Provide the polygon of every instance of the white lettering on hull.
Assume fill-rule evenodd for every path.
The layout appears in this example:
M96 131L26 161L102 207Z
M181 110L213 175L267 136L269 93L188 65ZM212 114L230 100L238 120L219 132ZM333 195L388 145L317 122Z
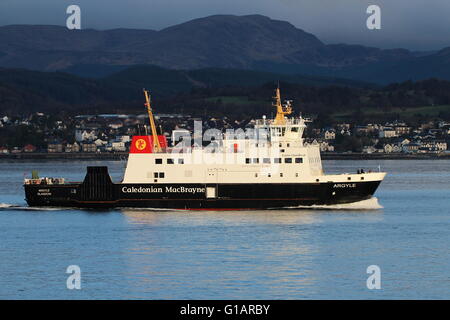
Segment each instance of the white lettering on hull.
M188 193L192 194L201 193L205 193L205 188L199 187L187 187L181 186L179 187L167 186L163 189L162 187L156 187L150 186L152 187L122 187L122 189L121 189L123 193L164 193L162 192L169 193Z
M356 184L354 183L341 183L337 184L335 184L334 183L333 188L355 188L356 186Z

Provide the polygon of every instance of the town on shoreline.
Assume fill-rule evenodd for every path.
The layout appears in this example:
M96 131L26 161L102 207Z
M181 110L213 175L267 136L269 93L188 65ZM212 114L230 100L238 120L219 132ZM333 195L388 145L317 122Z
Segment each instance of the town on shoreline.
M32 160L65 159L79 159L83 160L98 159L126 159L132 136L148 134L148 116L144 114L136 115L102 114L97 115L59 116L37 112L23 117L0 117L0 129L3 133L0 142L0 159L28 159ZM322 126L313 123L309 125L304 135L306 143L319 144L323 160L335 159L449 159L450 123L442 120L428 120L417 125L397 120L381 124L375 123L360 124L339 122L333 125ZM157 114L158 130L165 135L170 144L177 139L173 133L194 132L194 121L200 122L204 130L217 129L223 132L232 129L241 128L245 130L255 124L255 119L242 120L210 117L198 118L180 114Z

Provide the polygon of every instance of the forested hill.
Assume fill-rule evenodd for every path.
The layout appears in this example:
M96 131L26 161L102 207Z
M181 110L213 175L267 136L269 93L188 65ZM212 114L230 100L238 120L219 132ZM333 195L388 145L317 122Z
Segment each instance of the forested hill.
M36 111L50 111L61 110L79 112L86 110L110 110L116 108L127 109L142 105L142 87L150 90L155 98L168 97L183 93L187 93L196 88L213 88L229 86L239 87L258 86L268 82L275 83L279 81L316 86L327 86L331 85L363 87L372 86L366 83L332 78L282 74L245 70L221 69L216 68L192 70L172 70L146 65L142 66L134 66L105 77L96 79L81 77L61 72L44 72L21 69L0 69L0 112L26 113Z
M0 114L28 114L32 112L66 112L74 114L86 113L143 112L142 88L147 88L153 93L154 105L157 112L179 112L194 115L210 116L253 117L272 112L271 101L274 89L280 80L283 98L294 99L295 110L310 114L348 114L378 110L380 112L401 112L401 108L407 108L414 114L414 108L429 106L426 113L448 117L450 101L450 81L432 79L414 82L409 81L378 87L369 84L330 78L308 77L297 75L282 75L264 72L220 69L206 69L187 71L177 71L148 66L130 68L100 79L89 79L58 72L40 72L15 69L0 69Z

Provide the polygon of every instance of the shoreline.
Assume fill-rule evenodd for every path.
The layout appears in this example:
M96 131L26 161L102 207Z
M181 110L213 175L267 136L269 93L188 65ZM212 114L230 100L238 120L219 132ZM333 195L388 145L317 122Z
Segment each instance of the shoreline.
M45 161L50 160L93 160L91 161L100 160L128 160L128 152L118 152L116 153L24 153L4 154L0 154L0 161L4 160L8 161L15 160L41 160ZM371 154L359 153L321 153L322 160L445 160L450 159L450 153L430 154L407 154L399 153L391 154L375 153Z

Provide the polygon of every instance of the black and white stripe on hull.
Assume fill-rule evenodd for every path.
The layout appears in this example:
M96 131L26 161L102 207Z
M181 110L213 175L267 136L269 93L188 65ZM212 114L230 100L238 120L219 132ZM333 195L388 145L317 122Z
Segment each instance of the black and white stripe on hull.
M325 205L349 203L369 199L375 192L381 181L361 181L349 183L335 183L331 182L313 183L288 183L254 184L248 183L230 184L116 184L111 181L105 167L91 167L83 183L58 185L25 185L26 198L29 206L59 206L109 208L114 207L142 207L172 209L262 209L318 205Z

